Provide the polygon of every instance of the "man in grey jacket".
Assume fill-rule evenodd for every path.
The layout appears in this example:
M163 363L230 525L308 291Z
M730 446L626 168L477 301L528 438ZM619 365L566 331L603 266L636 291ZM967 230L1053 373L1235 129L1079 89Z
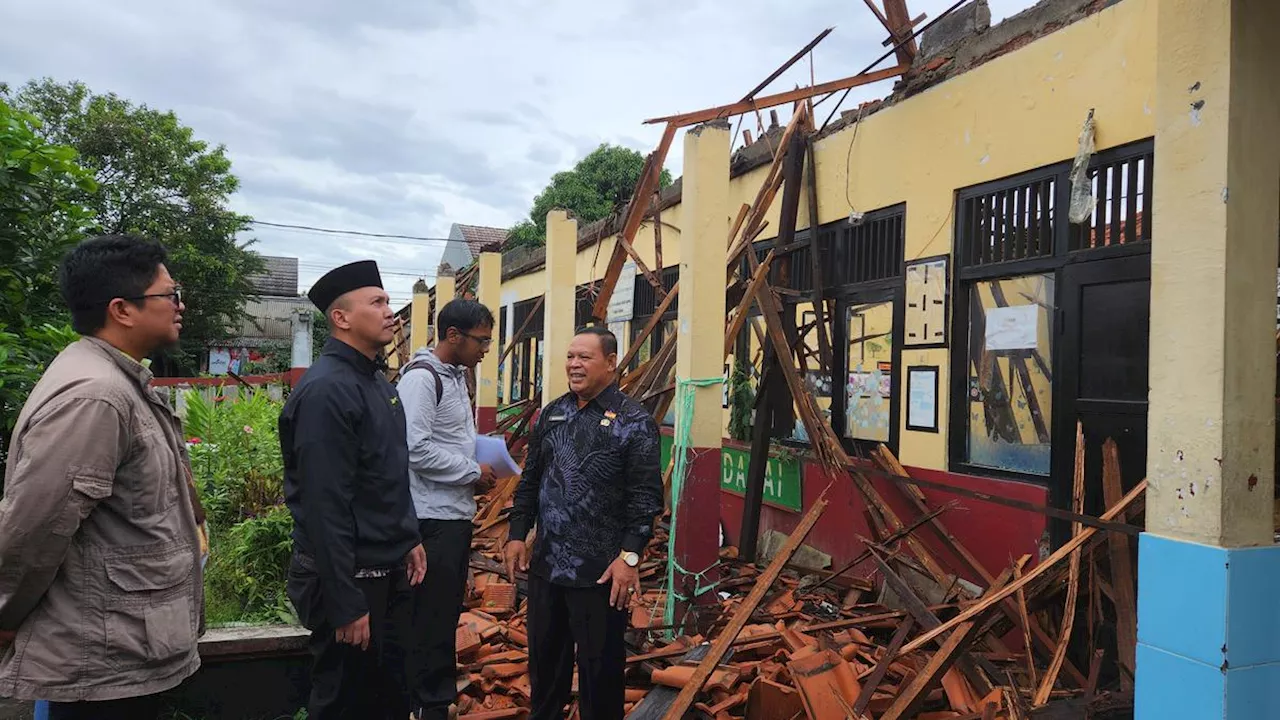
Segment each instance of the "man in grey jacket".
M0 636L13 641L0 660L0 695L28 700L50 700L50 720L81 718L142 720L158 716L158 694L177 686L201 666L196 642L203 626L202 553L206 546L181 423L150 387L151 374L143 361L155 351L178 341L184 307L179 287L166 269L166 250L156 243L123 236L104 236L81 243L66 256L61 271L61 286L76 330L85 336L55 358L30 395L18 419L8 457L4 500L0 502Z
M455 299L440 309L435 348L418 350L397 384L406 416L409 453L409 481L427 558L427 575L415 592L413 641L410 645L410 680L416 717L420 720L448 717L449 706L456 701L455 633L468 579L472 524L476 511L475 493L490 490L495 480L492 469L475 461L475 416L468 391L466 374L480 362L491 345L495 319L489 309L474 300Z

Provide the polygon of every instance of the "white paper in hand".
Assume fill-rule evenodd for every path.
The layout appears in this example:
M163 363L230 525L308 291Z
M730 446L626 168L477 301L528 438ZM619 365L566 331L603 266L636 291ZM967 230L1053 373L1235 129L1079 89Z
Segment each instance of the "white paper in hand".
M515 477L520 475L520 469L508 452L504 438L485 435L477 435L475 449L475 460L482 465L489 465L497 478Z

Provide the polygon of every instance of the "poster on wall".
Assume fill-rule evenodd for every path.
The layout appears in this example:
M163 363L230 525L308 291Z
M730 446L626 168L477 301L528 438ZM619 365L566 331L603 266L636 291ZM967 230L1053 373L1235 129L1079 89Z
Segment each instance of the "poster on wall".
M627 331L627 322L623 321L617 322L609 322L607 327L614 335L617 340L617 348L619 359L625 356L629 348L630 335Z
M208 365L210 374L216 376L226 375L230 368L231 360L231 354L228 348L215 348L210 351Z
M917 348L932 347L946 347L947 340L948 258L943 256L914 261L905 266L904 346Z
M633 260L627 260L624 264L609 301L606 320L608 323L625 322L632 319L634 312L634 295L637 267Z
M1038 348L1040 309L1038 305L1029 304L1018 306L993 308L987 311L985 333L985 350L989 352L997 351L1029 350Z
M910 366L907 373L907 430L938 433L938 398L939 370L937 366Z

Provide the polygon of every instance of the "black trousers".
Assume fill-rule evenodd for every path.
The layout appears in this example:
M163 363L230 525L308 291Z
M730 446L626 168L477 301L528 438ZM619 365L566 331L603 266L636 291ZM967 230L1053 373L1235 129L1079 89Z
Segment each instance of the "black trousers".
M412 640L409 649L409 674L414 711L419 720L443 720L448 717L449 706L457 700L456 629L465 598L472 538L472 522L468 520L429 520L420 520L419 527L427 557L427 572L424 580L414 591Z
M335 640L336 629L323 620L315 624L309 644L313 659L311 678L312 686L308 709L309 720L359 719L364 720L405 720L411 711L405 675L405 643L412 619L412 592L404 570L397 570L387 577L359 579L355 581L362 591L370 611L370 643L367 650Z
M625 633L628 615L609 605L610 585L581 588L560 586L531 572L529 579L528 626L532 696L532 720L561 719L570 699L575 661L578 669L580 712L581 720L620 720L623 716L625 689Z
M154 720L158 717L161 707L160 695L149 695L140 697L106 701L90 702L49 703L49 720Z

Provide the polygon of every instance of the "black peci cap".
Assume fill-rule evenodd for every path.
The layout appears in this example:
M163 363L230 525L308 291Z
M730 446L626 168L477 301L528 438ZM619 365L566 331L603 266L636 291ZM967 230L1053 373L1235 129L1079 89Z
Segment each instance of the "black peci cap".
M373 287L384 288L377 264L372 260L355 262L333 269L316 281L307 294L312 303L324 313L341 296L353 290L365 287Z

